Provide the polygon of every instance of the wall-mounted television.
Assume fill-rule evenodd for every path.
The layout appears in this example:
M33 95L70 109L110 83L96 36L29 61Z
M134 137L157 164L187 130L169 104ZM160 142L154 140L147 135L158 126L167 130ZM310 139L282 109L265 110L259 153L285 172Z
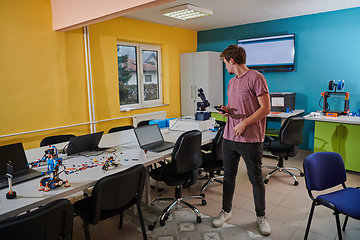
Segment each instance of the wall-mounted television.
M246 39L240 39L237 41L238 45L244 48L246 52L247 57L246 64L249 68L257 70L260 72L293 72L295 69L295 34L288 34L286 35L282 35L265 37Z

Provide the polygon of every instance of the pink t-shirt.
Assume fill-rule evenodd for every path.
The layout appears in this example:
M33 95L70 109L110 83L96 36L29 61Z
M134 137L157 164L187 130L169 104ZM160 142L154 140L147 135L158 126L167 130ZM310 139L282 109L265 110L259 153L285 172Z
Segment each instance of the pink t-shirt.
M228 118L223 137L225 139L237 142L250 143L264 142L265 133L266 117L252 124L248 125L240 136L235 135L233 132L233 128L240 122L253 114L257 110L260 108L257 98L261 94L269 92L265 77L260 73L251 69L249 71L239 78L233 76L228 85L228 90L227 94L228 98L228 109L231 114Z

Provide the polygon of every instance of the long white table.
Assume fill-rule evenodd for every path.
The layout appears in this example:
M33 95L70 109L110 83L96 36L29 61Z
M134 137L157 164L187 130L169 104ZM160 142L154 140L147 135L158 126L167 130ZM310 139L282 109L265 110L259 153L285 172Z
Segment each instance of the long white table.
M139 148L132 129L124 131L103 135L99 147L114 147L97 156L86 157L77 155L73 156L59 155L63 160L64 165L68 168L74 165L76 166L96 160L100 162L110 156L112 156L121 164L117 167L112 167L107 171L103 171L100 166L94 167L80 172L67 175L61 172L60 177L64 180L69 180L70 187L61 186L46 192L38 190L40 178L35 179L19 184L14 185L13 189L17 194L16 199L6 199L7 188L0 190L0 220L13 216L40 206L50 202L56 199L63 198L82 191L95 185L98 180L103 177L126 169L137 164L142 164L145 166L149 166L166 158L171 156L172 148L159 153L149 152L145 155L144 151ZM43 156L46 147L41 147L35 149L27 150L26 154L29 162L33 161ZM217 133L207 130L202 133L202 144L206 144L212 141ZM178 131L171 131L163 135L165 140L175 142L182 132ZM147 202L150 203L150 190L149 177L147 181L145 192L147 196ZM63 148L67 143L54 144L58 148ZM40 168L36 169L40 171L44 171L45 166ZM99 154L99 152L92 152L91 154ZM116 150L116 153L110 151Z
M288 113L284 112L270 112L267 116L267 118L281 118L281 125L283 124L288 117L295 116L302 114L304 111L305 110L301 110L297 109L298 110L293 110L293 111Z

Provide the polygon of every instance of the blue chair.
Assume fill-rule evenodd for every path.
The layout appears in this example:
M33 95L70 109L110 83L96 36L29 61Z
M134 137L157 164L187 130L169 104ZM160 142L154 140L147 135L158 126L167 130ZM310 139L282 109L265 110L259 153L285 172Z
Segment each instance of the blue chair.
M308 236L315 206L322 205L333 210L335 217L339 240L342 240L342 236L340 223L339 214L343 214L346 216L344 222L342 230L345 231L346 226L349 216L360 221L360 191L358 188L346 187L345 183L346 181L346 171L342 157L338 153L330 152L320 152L309 155L304 161L304 169L306 186L309 196L313 200L304 238L306 240ZM343 185L343 189L324 194L321 194L316 197L312 196L312 191L323 191L339 185Z

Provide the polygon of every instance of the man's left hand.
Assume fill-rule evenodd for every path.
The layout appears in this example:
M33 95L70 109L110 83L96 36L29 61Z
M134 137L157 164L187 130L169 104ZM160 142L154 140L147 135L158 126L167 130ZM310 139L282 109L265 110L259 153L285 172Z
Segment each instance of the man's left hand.
M240 136L245 129L246 126L244 122L242 121L233 128L233 131L235 135Z

